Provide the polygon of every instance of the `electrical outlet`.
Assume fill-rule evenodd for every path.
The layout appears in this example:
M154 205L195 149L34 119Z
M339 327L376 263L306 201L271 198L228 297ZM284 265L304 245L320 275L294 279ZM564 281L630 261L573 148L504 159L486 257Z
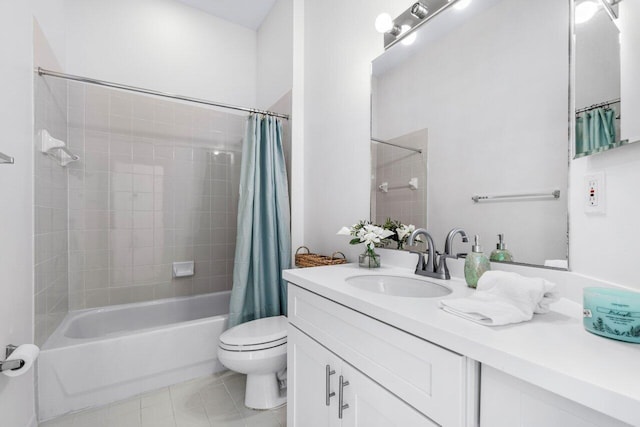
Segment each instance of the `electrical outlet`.
M584 188L585 205L584 207L585 213L592 214L605 214L605 176L604 172L600 172L592 174L585 175L584 180L585 185Z

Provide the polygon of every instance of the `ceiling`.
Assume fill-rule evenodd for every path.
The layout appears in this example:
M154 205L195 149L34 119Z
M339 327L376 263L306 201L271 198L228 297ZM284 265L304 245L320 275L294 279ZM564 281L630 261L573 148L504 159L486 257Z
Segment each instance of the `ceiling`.
M223 19L254 30L257 30L273 6L276 0L177 0L183 3Z

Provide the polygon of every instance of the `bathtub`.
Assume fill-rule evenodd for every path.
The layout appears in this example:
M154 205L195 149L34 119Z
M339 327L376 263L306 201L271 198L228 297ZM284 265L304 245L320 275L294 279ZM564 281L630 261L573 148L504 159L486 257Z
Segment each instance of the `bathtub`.
M217 348L220 334L227 328L230 291L207 294L70 312L42 348L38 362L38 418L42 421L70 412L91 407L104 405L148 391L219 371L225 369L217 359Z

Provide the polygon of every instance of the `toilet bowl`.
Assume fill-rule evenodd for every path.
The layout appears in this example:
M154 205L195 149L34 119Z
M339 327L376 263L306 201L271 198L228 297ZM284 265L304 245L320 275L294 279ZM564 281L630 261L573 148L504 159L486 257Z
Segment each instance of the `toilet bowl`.
M270 409L286 404L286 396L281 396L277 373L285 369L287 361L287 319L284 315L254 320L231 328L221 334L218 350L219 361L228 369L247 375L245 395L245 406L254 409Z

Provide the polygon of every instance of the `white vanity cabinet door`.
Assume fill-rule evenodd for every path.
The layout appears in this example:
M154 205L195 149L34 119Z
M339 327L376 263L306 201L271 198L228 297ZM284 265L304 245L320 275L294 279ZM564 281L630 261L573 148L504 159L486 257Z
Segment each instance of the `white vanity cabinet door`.
M290 325L288 331L288 405L287 422L290 427L436 427L436 424L390 392L335 355L295 327ZM339 417L339 382L341 376L346 384L343 388L343 405L349 405L343 409L342 418ZM329 376L329 387L327 390L326 373L327 364L335 373ZM329 398L329 406L326 405L327 391L335 394Z
M481 372L480 427L487 427L584 427L629 427L629 425L586 407L490 367L482 365Z
M287 422L289 426L310 427L319 427L338 426L337 407L338 394L337 389L339 372L341 361L337 357L293 326L289 325L288 330L288 383ZM327 376L326 365L335 374L329 375L330 382L328 391L326 380ZM326 405L327 393L336 393L329 399L330 406Z
M343 409L342 427L438 427L435 423L357 370L344 362L341 371L344 381L348 381L349 385L344 388L343 404L348 404L349 408Z

